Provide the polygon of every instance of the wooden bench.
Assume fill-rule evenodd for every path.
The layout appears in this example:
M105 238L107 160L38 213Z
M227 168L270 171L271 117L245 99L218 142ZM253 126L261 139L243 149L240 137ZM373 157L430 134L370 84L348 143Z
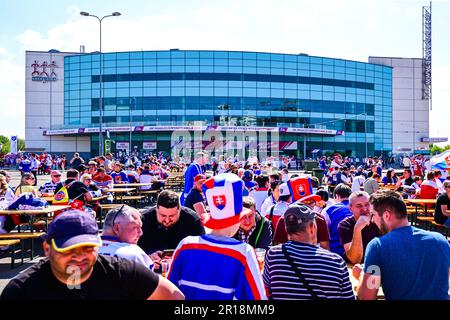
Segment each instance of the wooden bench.
M13 233L1 234L0 236L0 240L18 240L21 242L22 250L23 253L24 249L24 243L22 243L26 240L31 240L31 246L30 259L33 260L34 258L34 241L35 239L40 237L46 233L43 232L11 232Z
M16 240L12 239L14 240L0 240L0 248L10 247L7 249L9 250L2 250L2 252L10 252L11 254L11 268L14 268L15 266L15 259L16 245L21 243L21 241L20 240ZM22 247L21 254L21 264L23 264L23 249Z
M137 202L140 200L144 199L147 196L143 195L135 195L131 196L126 196L120 197L120 200L122 203L127 202L132 202L135 207L137 206Z
M184 176L176 177L171 177L167 178L165 185L165 189L171 189L175 191L182 191L184 187Z
M143 195L146 194L157 194L161 191L159 190L144 190L146 191L142 191L139 193Z
M119 199L123 201L130 200L140 200L146 197L143 195L135 195L133 196L124 196Z
M157 198L161 190L145 190L147 191L142 191L141 190L140 195L145 195L146 197L146 201L148 198L148 204L156 203L157 202Z
M99 228L102 228L103 226L103 220L106 215L104 212L107 211L117 208L122 206L124 204L115 203L111 204L99 204L100 210Z
M101 204L100 207L101 209L110 210L121 206L123 204L112 203L114 204Z
M431 225L429 224L432 223L434 221L434 217L430 216L420 216L416 217L416 220L424 223L425 224L425 228L426 230L430 230Z

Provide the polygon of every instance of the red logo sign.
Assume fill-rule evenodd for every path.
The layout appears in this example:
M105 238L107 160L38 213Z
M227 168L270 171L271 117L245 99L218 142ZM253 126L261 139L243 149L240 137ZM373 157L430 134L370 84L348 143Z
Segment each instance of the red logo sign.
M47 61L42 62L42 64L39 64L39 61L35 60L31 65L33 69L33 71L31 75L32 77L32 81L40 81L44 82L51 81L55 81L57 80L57 76L54 70L58 67L57 66L54 60L49 63L47 63Z
M303 184L299 184L301 185L298 185L297 189L299 194L303 196L306 192L305 190L305 186Z
M225 195L221 195L217 196L213 196L213 202L216 207L221 210L226 207L226 199Z

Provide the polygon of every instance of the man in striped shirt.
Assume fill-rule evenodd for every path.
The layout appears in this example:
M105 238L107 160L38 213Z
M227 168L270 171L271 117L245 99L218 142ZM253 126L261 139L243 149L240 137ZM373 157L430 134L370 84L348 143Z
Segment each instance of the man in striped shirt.
M354 299L354 296L347 267L342 257L338 255L313 244L316 238L317 228L315 221L315 212L308 206L296 203L289 206L284 215L284 220L289 241L285 244L272 247L266 255L263 279L268 298L273 300L330 299Z

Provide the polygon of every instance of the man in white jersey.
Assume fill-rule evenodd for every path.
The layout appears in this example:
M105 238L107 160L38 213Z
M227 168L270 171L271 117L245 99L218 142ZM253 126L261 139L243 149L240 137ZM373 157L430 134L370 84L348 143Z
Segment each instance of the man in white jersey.
M101 237L102 239L102 247L99 248L99 253L105 255L119 257L134 261L143 265L150 269L153 269L153 263L149 256L137 245L137 243L142 234L142 227L141 214L138 210L127 205L122 205L122 206L109 211L106 217L105 216L104 229Z

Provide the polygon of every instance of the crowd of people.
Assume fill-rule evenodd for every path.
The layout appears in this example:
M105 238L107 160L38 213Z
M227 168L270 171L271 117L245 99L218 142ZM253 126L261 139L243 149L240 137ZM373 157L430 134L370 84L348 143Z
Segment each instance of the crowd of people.
M399 177L393 169L383 170L383 164L378 157L368 157L364 164L355 168L338 154L328 163L323 157L319 163L325 177L318 183L309 176L290 172L288 157L277 162L239 161L234 158L210 158L206 152L198 152L191 164L154 155L142 160L129 158L124 165L110 154L85 161L77 153L70 161L66 180L62 182L60 170L50 169L51 180L36 190L33 170L24 172L20 185L14 190L9 189L6 172L0 172L0 197L24 192L57 193L63 187L68 188L70 200L78 199L87 204L92 202L93 192L119 184L156 180L159 193L155 205L137 209L124 204L109 211L100 235L94 215L73 209L57 216L50 225L44 243L45 259L10 281L2 293L1 299L39 298L43 299L116 298L134 298L208 300L365 299L376 300L381 284L386 300L449 300L450 242L440 233L423 230L409 223L405 198L437 198L436 216L444 226L450 227L450 180L443 180L442 173L428 169L421 156L411 157ZM185 174L184 190L180 193L165 188L164 180L174 171L180 169ZM81 277L74 279L69 268L81 268ZM36 295L43 283L52 290ZM360 280L358 287L354 289L350 276ZM37 159L30 155L30 164Z

